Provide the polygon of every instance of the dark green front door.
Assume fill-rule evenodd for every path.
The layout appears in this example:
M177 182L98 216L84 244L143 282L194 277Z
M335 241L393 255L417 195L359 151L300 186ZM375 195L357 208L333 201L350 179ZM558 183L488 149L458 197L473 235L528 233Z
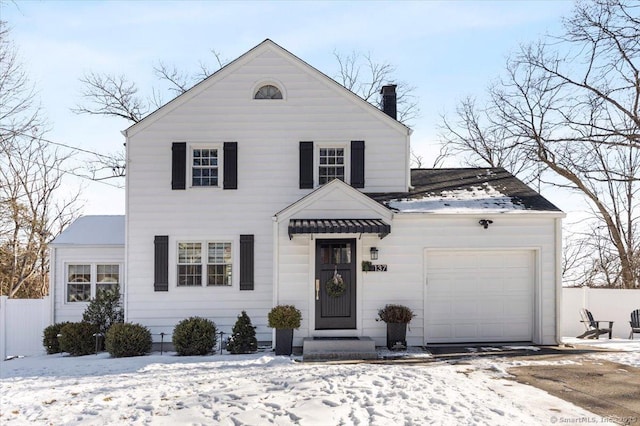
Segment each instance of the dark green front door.
M316 240L316 247L315 316L315 328L319 330L334 329L356 329L356 269L355 265L356 259L356 239L342 239L332 240Z

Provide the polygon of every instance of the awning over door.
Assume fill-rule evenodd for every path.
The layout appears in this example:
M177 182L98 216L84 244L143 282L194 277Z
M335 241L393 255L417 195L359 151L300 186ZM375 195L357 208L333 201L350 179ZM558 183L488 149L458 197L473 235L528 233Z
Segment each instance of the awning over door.
M297 234L330 234L359 233L378 234L381 239L390 233L391 229L390 225L379 219L290 219L288 228L288 232L290 239Z

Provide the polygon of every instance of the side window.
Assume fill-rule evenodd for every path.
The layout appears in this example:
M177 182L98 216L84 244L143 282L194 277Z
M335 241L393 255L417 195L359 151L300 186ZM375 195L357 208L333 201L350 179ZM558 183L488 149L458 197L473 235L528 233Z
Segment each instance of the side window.
M69 264L67 272L67 302L85 302L90 300L91 296L91 264Z
M177 286L202 286L202 247L201 243L185 243L178 243L178 277Z
M232 283L232 258L231 243L225 242L209 242L208 247L207 274L208 274L207 285L210 286L230 286Z
M232 286L232 246L231 242L215 242L178 242L178 286L185 287L218 286Z
M106 264L102 265L97 265L96 294L101 291L108 290L114 290L120 285L120 280L119 265L115 264Z
M219 168L218 159L218 149L206 149L194 148L192 151L192 186L197 187L217 187L218 185Z
M267 84L262 86L258 89L254 95L254 99L283 99L282 92L276 86Z
M345 152L344 148L321 148L319 150L318 181L318 185L323 185L335 179L345 181Z

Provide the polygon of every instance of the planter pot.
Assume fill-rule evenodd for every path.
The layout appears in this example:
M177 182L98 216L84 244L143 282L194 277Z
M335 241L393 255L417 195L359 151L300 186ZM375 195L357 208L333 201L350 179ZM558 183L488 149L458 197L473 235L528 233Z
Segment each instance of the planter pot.
M390 350L402 350L406 349L407 345L406 340L406 335L407 323L387 323L387 348Z
M292 353L293 329L276 329L276 336L275 355L291 355Z

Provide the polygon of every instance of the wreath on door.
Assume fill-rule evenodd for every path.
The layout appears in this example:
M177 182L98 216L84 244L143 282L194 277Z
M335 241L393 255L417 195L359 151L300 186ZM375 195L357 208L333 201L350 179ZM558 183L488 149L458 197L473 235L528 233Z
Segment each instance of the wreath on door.
M331 297L336 298L342 296L346 291L346 285L341 275L337 273L337 267L336 267L332 278L328 280L325 286L327 294Z

